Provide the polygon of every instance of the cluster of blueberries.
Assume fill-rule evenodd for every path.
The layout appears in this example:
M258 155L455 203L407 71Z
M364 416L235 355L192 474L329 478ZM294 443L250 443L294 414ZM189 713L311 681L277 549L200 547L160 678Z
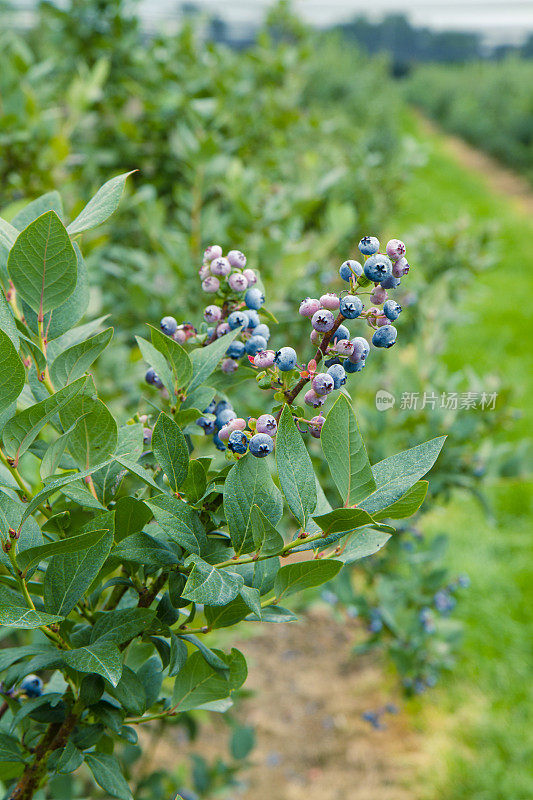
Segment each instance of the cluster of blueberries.
M375 711L366 711L361 714L361 718L372 726L375 730L383 730L387 727L382 721L382 717L387 714L398 714L399 710L397 706L392 703L388 703L383 707Z
M271 414L264 414L257 418L249 418L248 421L238 417L230 402L224 400L217 402L213 400L203 413L204 415L196 420L196 424L201 427L206 435L213 435L213 442L218 449L225 450L227 446L230 451L239 456L244 455L248 450L254 457L263 458L270 454L274 448L274 438L277 432L277 421Z

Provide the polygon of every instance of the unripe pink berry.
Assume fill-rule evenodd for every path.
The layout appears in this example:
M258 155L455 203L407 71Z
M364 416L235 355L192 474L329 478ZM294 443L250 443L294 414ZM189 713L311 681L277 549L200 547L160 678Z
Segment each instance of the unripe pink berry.
M335 351L341 355L346 356L350 356L353 351L353 343L349 340L341 340L337 341L334 347Z
M231 272L231 266L228 260L224 257L220 257L213 260L210 265L210 268L212 275L221 276L221 277L226 276Z
M310 335L310 340L313 344L317 344L320 342L321 338L320 333L316 330L312 330L312 331Z
M320 297L320 302L322 307L329 310L333 311L339 309L340 300L338 296L332 293L326 293Z
M410 266L406 259L402 257L397 261L393 265L392 273L394 277L401 278L409 272Z
M371 302L377 304L381 304L385 302L388 298L388 294L387 290L378 285L374 289L371 294L370 297Z
M179 344L183 344L187 341L187 337L186 333L182 329L178 328L174 333L171 338L176 342Z
M206 248L204 252L204 260L211 261L222 256L222 248L218 245L213 245Z
M224 335L230 332L231 328L227 322L222 322L217 326L216 330L216 334L217 338L219 338Z
M309 426L309 433L315 438L320 438L321 431L326 418L321 415L319 415L311 418Z
M327 309L321 309L315 313L312 318L312 325L315 330L322 332L328 332L334 327L335 319L331 311Z
M254 365L261 369L266 369L270 367L274 364L275 356L275 352L272 350L265 350L257 353L254 357Z
M380 315L377 319L376 323L378 327L381 327L390 324L390 320L384 315Z
M237 370L239 365L237 361L233 359L229 358L225 358L222 362L221 367L222 371L227 374L231 374Z
M325 396L319 396L313 389L309 389L304 396L304 400L306 404L314 408L318 408L325 403Z
M273 437L277 431L277 423L275 419L272 415L268 414L263 414L257 418L256 425L256 431L259 433L265 433Z
M233 427L233 430L244 430L246 427L246 422L247 421L242 418L237 418L235 419L230 421L230 423Z
M386 251L389 257L393 260L397 260L401 258L405 255L406 249L405 244L401 240L397 239L391 239L386 246Z
M223 441L227 441L234 429L232 425L232 421L229 422L222 427L218 433L219 438Z
M243 269L246 265L246 258L244 254L240 251L236 250L230 250L227 255L227 259L232 267Z
M207 278L210 274L210 271L209 266L205 265L200 268L198 272L199 276L202 281Z
M209 323L217 322L221 317L222 313L221 309L217 306L213 304L206 307L204 311L204 320Z
M220 286L220 283L217 277L209 276L202 281L202 288L205 292L210 293L214 293L218 291Z
M228 283L231 289L236 292L241 292L245 291L248 287L248 282L246 278L243 273L233 272L228 278Z
M251 286L257 283L257 276L253 269L248 268L243 270L243 274L246 278L248 281L249 286Z
M299 310L300 315L311 318L316 312L320 309L321 305L319 300L310 298L307 298L302 301L300 305Z

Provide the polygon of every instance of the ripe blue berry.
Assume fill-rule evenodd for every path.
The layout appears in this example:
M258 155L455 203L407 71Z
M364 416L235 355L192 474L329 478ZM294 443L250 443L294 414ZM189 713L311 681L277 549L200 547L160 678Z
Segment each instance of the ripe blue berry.
M267 347L267 342L266 338L260 335L255 334L246 341L245 346L245 350L248 355L255 356L259 352L265 350Z
M248 317L248 328L255 329L260 323L260 318L256 310L248 309L246 313Z
M381 287L384 289L393 289L398 287L401 283L401 279L393 275L389 275L381 280Z
M20 685L21 690L26 694L28 698L36 698L42 696L43 686L43 681L37 675L31 674L24 678Z
M245 347L244 343L240 341L234 340L229 346L226 351L226 355L231 358L237 359L242 357L245 352Z
M371 255L377 253L379 250L380 245L379 241L376 237L370 236L364 236L360 241L358 247L361 253L365 255Z
M354 337L351 341L354 347L350 360L356 363L365 360L370 350L369 342L363 337Z
M360 298L355 295L346 295L340 299L340 312L345 318L354 319L360 315L363 309L363 304Z
M145 375L145 381L149 384L154 386L157 388L162 388L163 384L160 379L156 372L153 368L149 368Z
M348 283L352 277L360 277L363 273L363 268L361 264L357 261L353 260L346 260L341 266L339 270L340 277Z
M264 337L268 341L271 335L269 327L264 323L259 323L254 329L254 335L259 335ZM252 313L251 311L247 313Z
M350 338L350 333L347 327L341 324L336 330L333 336L333 342L348 339Z
M256 425L256 433L264 433L273 436L277 433L277 423L275 417L269 414L263 414L257 418Z
M215 413L216 405L215 400L212 400L208 406L203 411L204 414L213 414Z
M214 433L216 429L216 424L215 420L211 420L204 417L201 417L196 420L196 424L204 430L204 435L210 435Z
M389 348L394 345L397 337L397 329L391 325L386 325L376 330L372 337L372 344L376 347L385 348Z
M237 415L233 409L227 408L217 413L216 418L216 426L219 431L221 428L231 420L236 419Z
M233 452L241 455L247 452L248 446L248 438L242 431L238 430L234 430L230 435L228 439L228 448Z
M176 331L178 326L177 322L175 318L171 316L166 316L161 319L160 325L161 331L166 335L171 336Z
M346 373L353 373L362 371L366 364L366 361L363 360L358 362L354 362L349 359L345 359L344 366Z
M394 321L398 318L402 310L402 308L396 301L392 300L388 300L384 303L383 310L384 315L390 320Z
M334 388L334 380L332 376L327 372L325 373L320 373L316 374L312 382L312 387L314 391L317 395L322 396L329 394Z
M331 311L326 309L321 309L314 313L311 321L314 330L321 332L326 332L331 330L334 326L335 318Z
M281 372L286 372L292 370L295 366L297 362L297 355L295 350L290 347L283 347L275 353L275 362Z
M249 451L253 456L261 458L268 456L274 450L274 441L270 435L263 433L257 433L250 439L249 446Z
M233 406L232 406L231 402L225 400L221 400L216 403L215 409L214 411L215 415L218 415L223 411L227 409L233 410Z
M364 268L365 276L370 280L377 283L392 275L392 263L388 256L377 253L377 254L370 256L365 263Z
M225 445L216 433L213 436L213 442L216 448L221 451L225 451L226 447Z
M244 301L247 307L254 310L257 310L262 307L265 301L265 297L263 293L260 289L256 287L252 287L247 290L244 296Z
M232 330L239 328L244 328L248 327L249 318L246 312L240 311L233 311L229 316L227 320L229 325Z
M346 383L346 372L344 366L340 364L333 364L328 368L327 372L332 378L334 382L334 389L336 390Z

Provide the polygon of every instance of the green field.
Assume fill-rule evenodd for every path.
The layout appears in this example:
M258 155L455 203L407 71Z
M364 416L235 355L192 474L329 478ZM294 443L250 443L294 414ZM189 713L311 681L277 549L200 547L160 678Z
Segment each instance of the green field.
M421 710L435 763L431 766L429 797L463 800L529 800L533 795L533 700L531 646L533 635L533 591L530 580L533 558L529 524L533 483L516 480L503 480L487 487L494 517L490 521L475 500L457 492L448 506L435 510L424 520L428 531L446 530L451 537L450 566L456 571L468 572L473 586L461 604L459 615L465 621L465 643L456 672L432 698L433 708ZM531 435L531 404L528 400L533 389L533 356L525 338L527 320L521 301L533 287L530 260L533 222L506 197L490 190L482 176L458 163L447 150L445 137L426 133L415 118L406 119L406 129L424 143L429 157L402 193L398 209L390 228L405 229L420 224L437 224L464 214L477 221L496 220L500 227L498 263L495 268L483 273L469 289L463 306L468 319L452 333L445 358L450 368L463 369L474 364L478 372L497 372L515 389L515 404L525 413L512 429L500 433L518 442Z

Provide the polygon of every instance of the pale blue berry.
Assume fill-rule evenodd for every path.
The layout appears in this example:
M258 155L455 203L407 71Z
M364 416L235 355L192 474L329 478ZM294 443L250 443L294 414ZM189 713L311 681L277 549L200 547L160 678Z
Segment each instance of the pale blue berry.
M231 329L234 330L238 328L244 328L248 327L249 318L246 312L242 311L234 311L229 315L228 319L228 323Z
M401 279L393 275L389 275L382 280L381 281L381 287L384 289L394 289L398 287L401 283Z
M394 345L397 337L397 329L391 325L386 325L376 330L372 337L372 344L376 347L385 348L389 348Z
M340 277L347 282L349 282L351 278L360 277L363 273L363 268L361 264L357 261L353 260L346 260L341 266L339 270Z
M388 299L383 306L383 313L389 320L394 321L399 317L402 310L402 308L396 301Z
M383 281L387 277L392 276L392 263L388 256L379 253L370 256L365 263L364 268L365 276L370 280L376 283Z
M284 372L292 370L295 366L297 362L297 355L295 350L290 347L283 347L275 353L275 362L279 369L279 370Z
M336 390L346 383L346 372L344 366L340 364L333 364L328 368L327 373L333 378L334 384L334 389Z
M330 331L333 327L335 322L335 318L332 312L326 309L320 309L314 313L311 321L315 331L324 332Z
M255 329L260 323L260 318L256 310L252 309L247 309L246 313L248 317L248 328Z
M346 295L340 299L340 312L346 319L355 319L360 315L363 309L363 304L360 298L355 295Z
M37 675L31 674L24 678L20 685L21 690L26 694L28 698L36 698L41 696L43 691L43 681Z
M350 333L347 327L341 324L336 330L333 336L333 342L342 340L349 339Z
M253 456L261 458L268 456L274 450L274 442L272 437L264 433L257 433L250 439L249 446L249 451Z
M254 334L245 342L245 350L248 355L254 356L261 351L264 351L267 347L267 341L264 336Z
M264 337L268 341L270 337L271 333L269 327L265 323L261 323L254 327L254 335L259 335ZM246 313L251 313L250 311Z
M226 355L231 358L237 359L243 357L245 350L245 346L243 342L234 340L229 346L226 351Z
M250 287L246 292L244 296L244 301L247 307L254 310L257 310L262 307L265 301L265 297L263 293L259 288L255 287Z
M379 241L376 237L370 236L364 236L360 241L358 247L361 253L365 255L371 255L376 253L379 251L380 245Z
M161 330L165 335L172 336L177 329L178 325L176 319L171 316L166 316L161 319L160 326Z

